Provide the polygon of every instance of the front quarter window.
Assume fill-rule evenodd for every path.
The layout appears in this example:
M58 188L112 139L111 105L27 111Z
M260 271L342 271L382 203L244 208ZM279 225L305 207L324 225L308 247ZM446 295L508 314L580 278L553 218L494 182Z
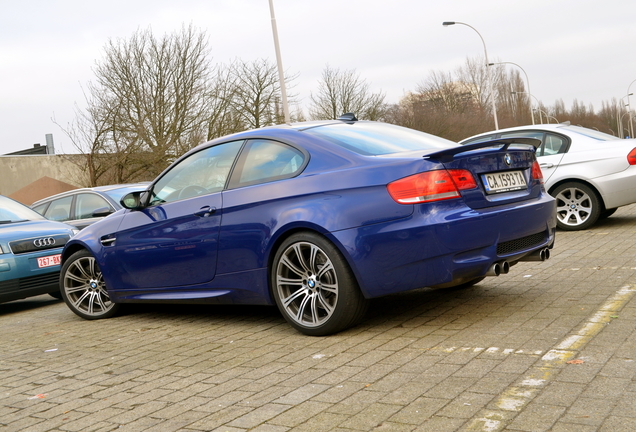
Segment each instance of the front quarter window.
M161 178L156 182L151 191L150 205L155 205L190 198L195 196L217 192L223 190L234 161L244 141L235 141L206 148L192 154L175 165Z

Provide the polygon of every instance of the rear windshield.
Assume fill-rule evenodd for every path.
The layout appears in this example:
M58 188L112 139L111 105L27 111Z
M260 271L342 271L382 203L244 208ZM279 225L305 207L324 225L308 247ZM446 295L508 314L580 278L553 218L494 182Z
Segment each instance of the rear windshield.
M564 129L583 135L587 137L601 141L607 141L618 140L621 138L595 130L582 127L574 126L565 126Z
M356 122L354 123L336 123L303 130L307 133L327 140L333 143L363 155L381 155L421 150L439 150L458 146L455 142L422 132L390 124L371 122Z

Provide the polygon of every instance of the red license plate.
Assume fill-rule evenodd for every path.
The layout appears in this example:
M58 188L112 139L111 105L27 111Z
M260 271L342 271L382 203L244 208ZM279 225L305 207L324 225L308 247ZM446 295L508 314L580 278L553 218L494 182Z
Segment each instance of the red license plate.
M37 258L38 267L43 268L58 265L62 264L61 263L61 254L57 254L57 255L48 256Z

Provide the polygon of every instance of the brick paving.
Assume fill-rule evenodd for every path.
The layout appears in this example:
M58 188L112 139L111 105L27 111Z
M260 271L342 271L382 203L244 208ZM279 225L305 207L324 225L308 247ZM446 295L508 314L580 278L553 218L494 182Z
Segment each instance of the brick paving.
M368 317L361 325L337 335L321 338L302 336L289 327L274 308L264 307L142 305L129 307L125 316L99 321L85 321L72 314L63 303L45 295L0 305L0 431L11 431L256 431L261 432L314 431L635 431L636 426L636 205L619 209L615 215L585 232L559 232L551 260L544 263L521 263L513 267L510 274L485 280L469 290L419 290L374 301Z

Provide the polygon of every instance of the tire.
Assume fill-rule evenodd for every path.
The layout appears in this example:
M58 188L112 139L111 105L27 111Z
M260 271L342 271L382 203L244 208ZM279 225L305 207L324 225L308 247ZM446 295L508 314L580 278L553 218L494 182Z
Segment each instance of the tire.
M339 332L357 323L365 315L369 302L363 297L356 280L346 261L333 244L323 237L316 234L307 232L292 235L281 244L274 258L271 270L271 285L274 298L281 313L291 326L306 335L323 336Z
M557 227L563 230L569 231L582 230L587 229L599 220L602 205L596 192L585 184L574 182L569 182L558 186L551 194L557 200Z
M602 211L599 217L599 220L608 218L612 215L617 211L617 208L611 208L613 209L609 209Z
M99 266L91 253L86 250L81 250L70 256L63 264L60 276L60 290L64 301L73 312L84 319L93 320L112 317L119 312L121 305L112 302L107 291Z

